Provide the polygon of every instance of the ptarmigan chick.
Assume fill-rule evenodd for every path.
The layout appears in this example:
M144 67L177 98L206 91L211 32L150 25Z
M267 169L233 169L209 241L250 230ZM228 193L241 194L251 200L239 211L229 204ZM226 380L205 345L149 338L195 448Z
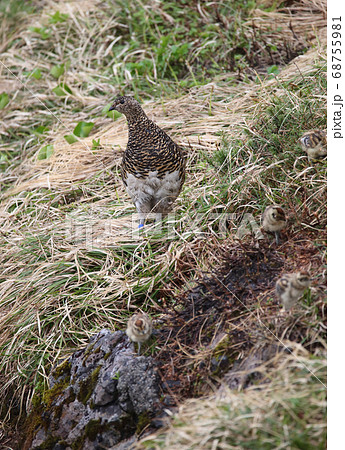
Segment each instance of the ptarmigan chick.
M262 225L263 229L267 232L274 233L275 235L277 246L279 243L279 232L285 227L287 222L284 210L280 207L275 205L269 205L265 210L262 216Z
M327 137L326 130L319 130L315 129L317 130L312 130L305 133L302 136L299 140L301 144L302 149L307 152L309 161L312 159L317 159L327 155Z
M298 300L302 296L304 292L310 285L311 280L308 272L301 271L296 273L290 274L284 274L281 278L277 280L276 285L276 291L279 301L282 303L284 311L288 311Z
M134 342L138 342L138 353L140 356L141 343L142 343L149 339L152 333L152 322L150 318L147 314L139 313L132 316L129 320L127 326L126 333L129 338Z
M147 213L154 212L160 217L169 211L180 192L185 179L185 171L186 161L179 146L160 128L148 118L137 100L129 96L118 96L109 110L116 110L126 116L128 127L128 143L122 160L121 171L122 179L139 215L139 228L143 227Z

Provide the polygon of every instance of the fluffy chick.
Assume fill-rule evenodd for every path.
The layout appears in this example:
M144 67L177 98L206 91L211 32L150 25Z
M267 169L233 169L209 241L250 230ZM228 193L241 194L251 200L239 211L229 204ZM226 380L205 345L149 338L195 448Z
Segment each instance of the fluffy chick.
M127 326L126 333L129 338L134 342L138 342L138 353L140 356L141 343L142 343L149 339L152 333L152 322L150 318L147 314L139 313L132 316L129 320Z
M276 293L279 300L282 303L284 311L289 311L292 307L298 300L302 296L304 292L310 285L311 282L310 273L303 271L295 273L289 274L285 274L277 280L276 285Z
M307 152L309 161L313 159L318 159L323 157L327 155L327 137L326 130L320 130L316 129L307 132L303 134L299 140L301 144L302 149Z
M115 110L125 115L128 123L128 141L121 165L121 175L127 191L131 198L139 214L139 228L143 227L148 213L153 212L160 218L171 210L173 203L179 195L185 180L185 171L186 161L180 147L160 128L148 118L137 100L129 96L118 96L109 110Z
M275 205L269 205L265 210L262 216L262 225L263 229L267 232L274 233L275 235L277 246L279 243L279 232L285 227L287 223L285 214L284 210L280 207Z

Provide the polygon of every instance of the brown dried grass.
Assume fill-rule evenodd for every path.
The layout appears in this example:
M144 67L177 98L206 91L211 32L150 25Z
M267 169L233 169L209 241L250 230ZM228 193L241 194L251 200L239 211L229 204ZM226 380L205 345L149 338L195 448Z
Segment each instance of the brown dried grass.
M65 104L59 113L59 120L48 133L44 143L54 143L54 153L48 160L37 160L40 144L27 152L24 145L20 163L2 176L4 182L10 180L12 187L1 196L0 223L3 281L1 285L0 343L5 350L2 365L4 384L0 393L3 399L8 395L15 404L21 398L21 405L28 407L33 393L32 381L37 375L47 380L49 369L45 359L48 352L50 364L84 344L93 332L104 327L123 327L127 312L140 306L148 309L159 317L171 309L182 290L188 290L209 266L217 267L222 244L212 230L207 237L194 235L192 230L184 230L177 240L170 241L164 236L139 238L131 233L131 213L134 209L119 179L118 168L127 139L126 123L122 117L112 124L108 118L97 118L93 135L69 146L62 136L72 131L77 121L88 120L90 110L99 100L90 96L85 87L73 90L74 99L84 108L75 115ZM208 202L218 181L218 174L203 159L212 158L219 145L221 131L230 140L244 137L243 128L249 129L256 116L270 103L272 91L278 97L286 92L281 82L295 80L297 71L301 80L315 71L314 64L325 59L325 35L322 29L314 28L318 38L308 52L297 58L281 71L277 79L262 79L261 85L247 81L228 87L227 80L235 74L227 74L176 99L146 102L143 106L148 115L189 151L189 163L187 181L176 206L185 222L196 213L200 197ZM259 213L261 208L256 198L250 198L250 187L260 185L267 199L274 198L274 187L264 184L260 178L267 170L264 159L251 163L252 154L248 153L246 159L237 154L235 166L238 171L229 182L228 199L219 201L224 211L247 208ZM36 99L25 94L2 68L0 80L16 96L22 97L17 111L4 111L1 126L6 135L8 128L18 129L30 119L39 124L39 115L32 117L29 108L33 103L42 114L38 99L51 101L53 97L50 91L38 92ZM308 178L313 193L306 195L303 204L293 205L293 199L287 199L289 209L295 216L304 218L309 207L324 211L325 178L309 166L287 179L287 184ZM92 228L89 237L94 246L87 246L84 238L72 240L67 232L70 218ZM37 65L34 56L37 43L24 29L20 34L32 52L19 64L18 71L31 70ZM78 78L87 82L94 72L80 60L81 72L66 75L66 83ZM14 45L3 56L9 66L17 62L16 52L21 55L22 49ZM109 98L115 94L116 88L105 81L95 83L96 87L109 90ZM241 195L232 187L241 179L249 180ZM316 224L307 218L305 225L301 220L293 227L305 229ZM260 17L260 24L265 30L273 16ZM92 139L100 139L100 146L92 150ZM209 204L209 212L217 211L217 204ZM313 28L311 19L308 23L308 39ZM81 2L91 8L99 3ZM211 357L210 349L199 357ZM87 19L87 8L82 8L82 15ZM296 160L296 166L304 159L300 155ZM77 14L74 1L73 6L71 14ZM181 346L183 356L189 348ZM90 58L100 58L96 52Z
M177 99L165 101L164 105L156 102L147 103L143 106L149 117L171 135L180 145L197 150L203 150L211 157L219 142L219 131L223 129L231 138L242 134L242 128L249 118L255 116L256 109L265 101L265 93L274 90L277 96L285 91L280 84L296 76L296 69L303 77L314 70L313 63L320 59L320 55L325 55L325 41L322 35L318 47L310 49L306 54L298 57L281 72L278 81L274 79L263 81L260 88L254 83L243 83L242 86L229 87L213 82L194 90L188 94ZM74 182L86 179L101 170L108 171L119 165L127 140L126 120L122 118L109 125L109 119L101 119L95 124L101 130L91 136L71 145L67 143L63 137L67 130L72 130L74 122L69 118L60 118L62 130L57 129L54 138L54 153L50 159L39 161L36 153L16 170L18 178L12 189L5 196L13 195L27 190L44 187L51 189L66 189ZM96 150L92 150L92 140L99 140L101 145ZM116 187L122 184L117 180Z
M262 374L263 378L261 387L254 385L240 392L223 387L219 392L206 398L189 400L179 408L178 412L171 417L164 430L140 440L136 448L180 450L205 449L272 448L297 448L299 442L321 449L326 442L326 423L325 419L326 397L326 389L324 385L326 374L326 362L322 353L319 360L311 359L301 346L291 343L293 354L288 356L281 353L262 365L255 368L256 372ZM305 368L309 367L312 373Z

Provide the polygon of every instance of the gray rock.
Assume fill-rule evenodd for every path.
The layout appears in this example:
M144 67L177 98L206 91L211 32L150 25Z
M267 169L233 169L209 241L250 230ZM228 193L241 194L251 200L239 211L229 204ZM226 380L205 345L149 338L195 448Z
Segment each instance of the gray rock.
M104 449L129 448L135 440L135 433L139 420L146 421L160 412L163 406L160 402L160 381L152 358L138 357L134 352L133 345L122 331L112 333L108 330L101 330L98 334L92 337L88 346L84 350L79 350L53 370L49 378L50 390L43 395L50 400L44 402L46 408L41 404L32 412L31 417L41 424L37 430L31 444L31 450L42 448L67 449L100 450Z
M284 349L280 345L272 344L260 343L255 346L247 357L241 361L235 362L231 370L226 373L222 379L222 384L219 389L218 392L222 395L224 391L224 386L228 386L231 390L238 390L246 388L254 384L260 383L263 377L263 372L257 369L271 359L274 360L274 357Z
M143 357L138 357L138 358L126 361L120 371L120 376L118 382L118 389L120 393L119 399L119 403L123 409L129 413L133 411L138 415L154 408L154 397L150 394L155 388L156 381L155 378L154 369L147 358ZM142 390L143 385L147 388Z

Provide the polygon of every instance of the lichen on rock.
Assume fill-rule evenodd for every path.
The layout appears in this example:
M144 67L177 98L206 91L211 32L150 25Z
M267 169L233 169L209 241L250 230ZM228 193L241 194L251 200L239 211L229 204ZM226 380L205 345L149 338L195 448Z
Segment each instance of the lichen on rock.
M122 331L112 333L108 330L101 330L98 334L92 337L88 346L76 352L67 360L53 369L49 378L50 388L40 396L41 401L34 402L33 410L28 419L28 439L24 446L33 450L49 448L61 448L74 450L85 449L103 449L111 448L126 440L134 441L133 436L145 416L145 421L161 412L162 408L160 401L160 381L152 358L138 357L133 351L133 345Z

